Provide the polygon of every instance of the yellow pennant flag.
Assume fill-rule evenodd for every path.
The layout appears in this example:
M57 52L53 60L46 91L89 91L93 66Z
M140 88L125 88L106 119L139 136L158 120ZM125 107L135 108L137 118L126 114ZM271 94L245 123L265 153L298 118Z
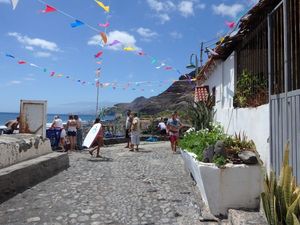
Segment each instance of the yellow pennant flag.
M106 6L101 2L97 0L94 1L107 12L108 12L110 11L110 7L108 6Z
M131 47L125 47L124 50L127 51L134 51L135 49Z
M222 37L220 39L220 43L223 43L225 39L226 38Z

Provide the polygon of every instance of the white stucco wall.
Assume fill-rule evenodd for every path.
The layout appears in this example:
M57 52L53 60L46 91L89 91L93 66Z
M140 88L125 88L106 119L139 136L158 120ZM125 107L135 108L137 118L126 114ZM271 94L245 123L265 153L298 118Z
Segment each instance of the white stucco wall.
M269 140L269 106L268 104L255 108L243 108L233 109L233 99L235 86L236 68L235 51L224 61L218 61L208 80L202 85L208 85L211 92L213 87L216 87L216 102L215 109L216 111L215 120L223 125L224 128L227 133L233 135L240 132L245 132L248 138L253 140L256 144L257 150L267 169L270 169L270 152L268 140Z

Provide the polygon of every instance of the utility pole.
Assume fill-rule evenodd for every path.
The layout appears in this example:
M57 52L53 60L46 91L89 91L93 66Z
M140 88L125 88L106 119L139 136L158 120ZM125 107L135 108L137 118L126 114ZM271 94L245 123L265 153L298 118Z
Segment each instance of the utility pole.
M203 64L203 44L205 43L201 42L200 56L200 68L202 68Z
M97 89L97 93L96 108L96 119L98 117L99 103L99 81L96 82Z

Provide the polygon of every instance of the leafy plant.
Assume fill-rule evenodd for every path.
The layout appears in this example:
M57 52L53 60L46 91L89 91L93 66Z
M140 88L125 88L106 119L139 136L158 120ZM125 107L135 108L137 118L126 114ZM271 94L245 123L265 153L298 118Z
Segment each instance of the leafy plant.
M210 124L211 128L211 130L208 129L208 128L200 130L201 131L193 131L185 134L183 138L179 141L179 146L183 149L185 149L196 154L199 161L203 161L203 153L204 149L208 147L209 145L213 145L219 140L224 140L226 136L224 132L222 127L220 125L216 125Z
M270 177L266 176L264 182L264 191L261 195L264 211L269 225L299 225L300 213L300 187L296 185L295 177L292 174L292 168L289 164L289 149L288 144L285 149L284 159L280 174L279 181L276 180L275 172L271 171L269 176Z
M215 163L218 167L222 167L223 166L227 163L227 160L224 156L217 154L215 155L214 155L213 159L213 163Z
M248 140L248 139L244 132L241 136L241 133L237 134L236 134L236 132L234 136L228 136L224 141L225 147L234 151L239 152L243 150L253 150L253 152L256 148L254 143L252 140Z
M252 74L248 71L244 70L239 78L237 82L235 94L233 99L233 103L235 107L256 107L260 105L265 104L268 100L267 87L268 89L268 81L264 76L260 76Z
M211 124L212 124L215 113L214 109L213 108L213 97L209 95L207 99L207 101L193 102L195 101L189 102L188 113L190 117L190 120L194 128L195 127L197 131L198 130L204 129L206 128L211 129Z

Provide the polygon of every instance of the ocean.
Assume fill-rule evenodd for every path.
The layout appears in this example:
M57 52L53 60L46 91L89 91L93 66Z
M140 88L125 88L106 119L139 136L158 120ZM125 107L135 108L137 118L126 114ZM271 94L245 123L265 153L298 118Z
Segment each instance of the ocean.
M0 112L0 125L4 125L7 121L11 120L16 119L17 116L19 116L19 113L14 113ZM55 115L59 115L61 119L65 122L68 120L68 114L47 114L47 123L52 123L53 120ZM86 115L78 114L82 121L87 121L85 122L94 121L95 119L95 115ZM101 119L105 120L114 119L111 117L113 116L105 116L105 117Z

